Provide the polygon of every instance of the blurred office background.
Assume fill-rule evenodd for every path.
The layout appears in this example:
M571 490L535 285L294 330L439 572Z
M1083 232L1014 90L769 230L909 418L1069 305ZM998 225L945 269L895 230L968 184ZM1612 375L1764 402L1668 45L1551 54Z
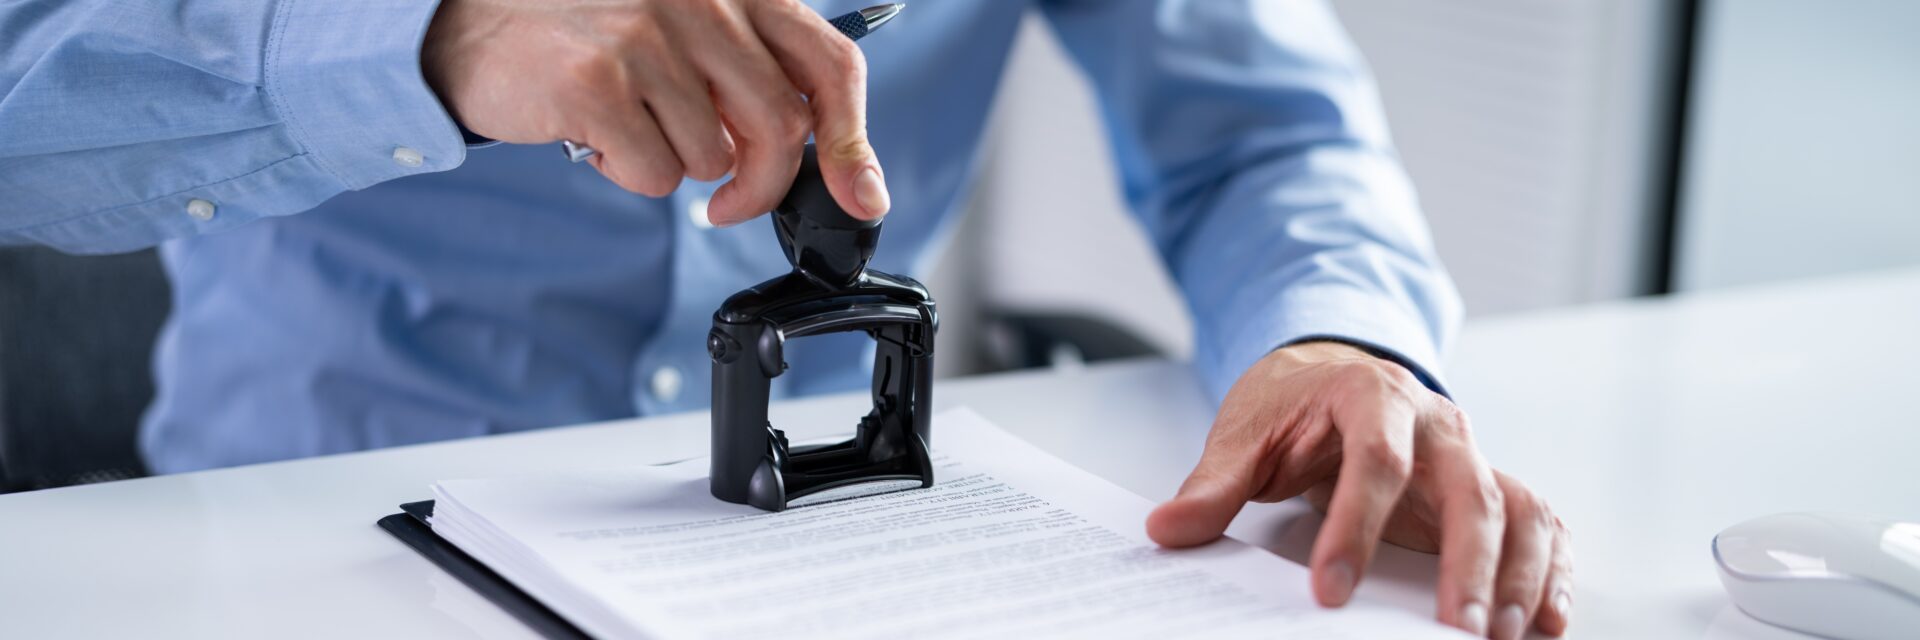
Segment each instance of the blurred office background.
M1460 286L1470 318L1920 263L1920 115L1920 3L1907 0L1331 0L1375 73L1402 158L1418 190L1442 257ZM1111 165L1088 160L1108 156L1092 97L1042 19L1025 24L1003 88L972 212L934 277L947 321L942 368L951 374L987 370L1050 353L1060 359L1102 355L1107 345L1028 345L1087 323L1117 327L1164 354L1187 355L1191 329L1180 299L1119 199ZM953 348L958 340L979 340L978 348ZM1057 251L1069 238L1078 251Z
M1632 297L1746 286L1793 278L1920 264L1920 117L1920 1L1884 0L1331 0L1377 75L1399 147L1471 317L1528 312ZM971 211L930 279L944 311L940 368L944 376L1155 353L1184 357L1192 347L1184 306L1119 199L1097 115L1085 85L1041 20L1025 25L1002 90ZM71 258L40 249L0 248L0 492L142 474L132 432L149 393L146 353L166 306L165 283L150 252L103 258Z

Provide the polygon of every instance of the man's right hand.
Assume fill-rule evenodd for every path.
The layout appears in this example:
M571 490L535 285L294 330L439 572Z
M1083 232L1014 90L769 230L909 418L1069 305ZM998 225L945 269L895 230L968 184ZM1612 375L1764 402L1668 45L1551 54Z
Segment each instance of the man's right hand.
M798 0L443 0L424 41L422 63L426 78L455 118L475 133L509 143L545 143L568 138L597 148L592 166L625 189L659 198L673 191L684 176L703 181L735 176L712 196L708 216L717 225L737 224L774 208L795 177L804 143L811 132L818 144L821 167L835 201L857 218L878 219L891 205L879 163L867 139L865 116L865 60L856 45Z

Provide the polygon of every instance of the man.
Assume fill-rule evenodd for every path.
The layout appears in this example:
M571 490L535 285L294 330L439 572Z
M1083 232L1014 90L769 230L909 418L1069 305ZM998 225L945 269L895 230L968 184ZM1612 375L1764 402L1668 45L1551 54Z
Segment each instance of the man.
M1440 554L1438 619L1474 633L1516 638L1530 626L1560 634L1570 614L1571 549L1557 518L1522 485L1490 468L1475 450L1465 416L1440 391L1436 358L1458 315L1456 296L1434 257L1363 68L1324 4L1281 0L922 0L898 23L855 48L820 19L859 8L869 0L612 0L560 3L531 0L162 0L133 4L31 0L0 8L0 237L78 252L116 252L161 243L176 307L156 350L157 398L144 423L143 449L156 471L179 471L703 407L707 316L727 294L786 269L758 217L781 197L811 134L834 198L856 217L891 215L876 267L912 273L951 220L1016 23L1030 4L1043 11L1097 87L1130 202L1192 304L1198 324L1196 367L1221 407L1204 455L1184 487L1146 523L1156 542L1183 547L1216 539L1244 503L1305 495L1328 515L1310 561L1316 597L1329 606L1345 603L1381 539ZM805 375L778 378L780 395L858 388L866 377L853 342L798 341L787 355ZM457 123L479 137L524 144L571 139L597 147L596 175L562 161L550 145L468 149Z

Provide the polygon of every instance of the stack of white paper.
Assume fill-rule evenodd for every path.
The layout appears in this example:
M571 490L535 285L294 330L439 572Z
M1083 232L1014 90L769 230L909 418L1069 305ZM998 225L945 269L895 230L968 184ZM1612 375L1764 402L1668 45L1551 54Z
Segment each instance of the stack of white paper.
M1166 551L1145 540L1142 528L1149 502L1033 448L962 409L935 418L935 488L868 496L769 513L716 500L708 494L704 463L547 477L447 481L435 485L434 530L592 635L600 637L735 638L1183 637L1394 638L1456 637L1451 631L1418 617L1376 607L1323 611L1310 602L1304 568L1232 539L1194 550Z

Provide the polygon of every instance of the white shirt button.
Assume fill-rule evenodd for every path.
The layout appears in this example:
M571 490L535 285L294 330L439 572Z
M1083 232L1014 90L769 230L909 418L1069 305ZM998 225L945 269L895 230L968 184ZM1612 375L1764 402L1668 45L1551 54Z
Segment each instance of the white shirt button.
M424 156L418 151L409 147L402 146L394 149L392 156L394 161L401 166L411 168L416 168L422 166L424 162Z
M687 205L686 215L695 228L708 229L714 226L708 218L709 199L704 197L695 197L690 199Z
M656 400L663 403L671 403L676 400L682 389L684 380L681 373L677 368L670 366L664 366L655 370L650 379L650 390Z
M187 205L186 210L189 216L200 221L206 221L210 220L214 217L216 210L214 203L203 199L191 199Z

